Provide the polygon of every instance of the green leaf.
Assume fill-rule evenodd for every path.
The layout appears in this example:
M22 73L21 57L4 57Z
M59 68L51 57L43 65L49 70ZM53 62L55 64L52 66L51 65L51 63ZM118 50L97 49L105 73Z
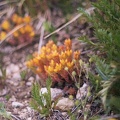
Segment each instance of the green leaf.
M6 111L4 107L5 107L3 103L0 102L0 116L1 116L10 120L12 120L11 115L11 114Z
M33 84L32 91L32 99L30 103L31 107L37 111L43 116L48 116L51 112L52 107L51 94L51 90L50 90L52 83L52 81L49 77L46 81L47 92L43 94L40 92L40 87L38 83Z
M23 81L25 79L27 72L28 71L24 70L20 72L20 75Z

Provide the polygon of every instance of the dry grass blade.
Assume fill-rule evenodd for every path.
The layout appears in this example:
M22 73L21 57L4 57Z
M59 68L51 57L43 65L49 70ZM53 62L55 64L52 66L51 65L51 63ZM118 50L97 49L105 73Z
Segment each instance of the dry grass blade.
M16 0L11 0L13 1L6 1L0 2L0 6L6 5L7 4L17 2Z
M42 46L44 34L44 27L42 25L41 29L41 33L39 43L38 50L38 54L40 54L40 50Z
M5 38L0 41L0 45L10 36L16 31L26 25L24 24L26 23L22 24L16 27L7 34Z
M0 18L9 11L7 10L2 10L0 13Z
M9 32L4 39L0 40L0 48L2 44L2 43L15 32L21 28L26 25L26 23L22 23L24 24L19 25ZM38 18L35 18L37 17L33 18L31 22L32 22Z
M83 13L79 13L81 14L76 15L73 19L68 22L56 30L44 37L44 39L46 39L52 35L59 32L61 30L70 24L75 21L80 17L84 14ZM88 9L85 11L85 12L89 14L96 8L92 7Z

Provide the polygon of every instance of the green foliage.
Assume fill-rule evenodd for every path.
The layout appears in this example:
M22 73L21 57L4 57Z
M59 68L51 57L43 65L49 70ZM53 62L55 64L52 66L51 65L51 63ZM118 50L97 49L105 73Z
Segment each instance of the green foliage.
M50 33L51 33L55 30L54 26L48 21L45 21L43 25L45 30L46 31ZM56 44L57 42L55 39L55 35L54 34L51 38Z
M47 116L46 117L50 115L52 111L52 106L51 93L50 89L52 84L52 80L50 78L46 80L46 84L47 92L45 93L41 93L40 91L40 87L38 83L34 84L33 83L32 92L32 99L30 103L32 108L36 110L38 112L43 116Z
M94 47L96 47L104 53L105 52L107 56L107 59L111 61L113 60L117 62L119 61L120 57L119 51L120 45L120 39L119 41L120 36L119 32L120 30L120 26L119 28L120 22L119 23L120 17L120 1L118 0L109 1L107 0L99 0L97 3L93 3L93 5L95 8L95 13L92 17L84 12L83 9L79 9L80 11L84 13L84 15L88 18L91 23L92 21L95 30L94 33L97 39L99 40L95 43L90 45L94 45Z
M98 2L92 4L95 7L94 14L91 16L84 11L83 9L79 9L80 11L84 13L84 14L89 20L89 21L93 23L94 30L94 34L97 39L95 42L93 42L86 38L84 38L84 41L90 44L95 50L99 50L101 52L101 56L94 57L90 58L95 60L94 61L96 66L96 72L97 72L99 76L97 76L100 84L99 95L101 95L102 100L105 108L106 108L106 111L112 110L116 113L120 113L120 106L118 100L119 102L120 96L120 88L119 90L120 82L120 61L119 63L120 57L120 53L119 55L120 47L120 33L119 35L120 29L120 0L98 0ZM95 87L96 84L96 79L93 75L95 74L90 73L90 79L92 79L92 82Z
M0 116L4 117L2 118L6 118L10 120L11 120L11 116L10 115L5 109L5 108L4 104L0 102Z
M27 74L27 72L28 71L24 70L20 72L20 77L21 75L22 80L24 80Z

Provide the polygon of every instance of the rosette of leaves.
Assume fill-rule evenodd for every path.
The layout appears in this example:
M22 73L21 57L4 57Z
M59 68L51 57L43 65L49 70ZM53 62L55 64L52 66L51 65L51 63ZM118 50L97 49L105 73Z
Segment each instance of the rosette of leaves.
M31 107L35 110L40 113L40 116L41 114L43 118L44 116L47 117L52 113L53 106L52 105L51 94L51 90L50 89L52 84L52 80L50 78L46 80L46 84L47 92L45 93L41 93L40 89L40 85L37 83L33 84L32 91L32 99L30 103Z

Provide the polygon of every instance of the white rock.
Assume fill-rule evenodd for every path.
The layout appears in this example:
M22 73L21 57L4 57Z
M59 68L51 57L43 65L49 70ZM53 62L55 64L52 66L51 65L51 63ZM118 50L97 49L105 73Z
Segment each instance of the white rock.
M88 86L85 82L82 87L78 90L76 95L76 99L80 99L79 100L86 96L87 92L87 90Z
M26 85L28 86L32 86L32 83L31 82L27 82Z
M19 68L22 68L24 66L20 63L18 64Z
M63 91L60 89L55 88L51 88L51 96L52 100L53 100L61 94L63 94Z
M34 81L34 77L30 77L28 80L28 81L33 82Z
M12 102L12 107L23 107L23 104L19 102Z
M12 78L16 80L20 80L21 78L19 71L18 73L14 73L12 77Z
M71 109L73 109L71 108L75 105L74 104L73 100L71 100L68 98L63 98L61 99L57 102L57 103L55 107L56 108L62 111L67 111Z
M58 96L64 92L60 89L55 88L51 88L51 98L54 102L54 99ZM40 90L42 94L47 93L47 88L41 88L41 90Z
M26 119L28 120L32 120L32 118L30 117L28 118Z
M67 112L62 112L62 114L64 117L67 116Z
M19 72L19 66L15 65L14 64L12 72Z
M8 65L6 69L6 74L8 75L12 75L10 74L14 73L18 72L19 74L19 70L20 70L18 65L13 64L9 64L11 65Z

